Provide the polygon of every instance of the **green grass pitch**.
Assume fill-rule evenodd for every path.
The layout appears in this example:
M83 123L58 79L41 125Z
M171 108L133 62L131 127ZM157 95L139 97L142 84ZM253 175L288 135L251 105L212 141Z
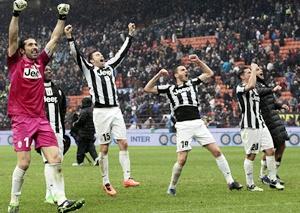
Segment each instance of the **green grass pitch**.
M207 212L211 213L242 212L256 212L289 213L300 212L300 185L299 148L287 148L279 174L286 182L284 191L277 191L261 184L258 180L260 161L260 156L257 157L255 165L255 179L257 184L263 188L265 192L249 192L244 189L240 191L229 191L223 177L210 153L205 149L198 147L194 147L183 171L177 189L177 197L169 197L166 193L171 173L171 169L176 159L175 147L129 147L132 169L132 174L135 179L141 182L141 186L127 189L122 186L122 174L118 159L118 150L115 145L109 151L110 180L118 193L116 197L108 197L101 188L100 169L87 164L82 167L71 167L75 159L75 147L72 147L65 157L63 165L67 197L71 199L85 198L87 204L78 212L87 213L124 213L186 213ZM42 160L38 154L32 151L32 163L26 175L23 187L20 208L21 213L45 213L56 212L56 207L44 203L44 195L45 191ZM11 174L16 164L16 157L11 147L3 146L0 149L0 212L7 212L7 206L10 198ZM243 147L224 147L222 149L230 165L234 177L244 185L245 181L243 166Z

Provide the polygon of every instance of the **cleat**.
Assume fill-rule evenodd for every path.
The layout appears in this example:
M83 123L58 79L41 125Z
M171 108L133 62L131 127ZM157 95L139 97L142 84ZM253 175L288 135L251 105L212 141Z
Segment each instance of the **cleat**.
M284 190L285 187L283 185L279 184L281 183L277 180L273 181L270 181L270 185L269 183L270 188L275 188L279 190Z
M19 213L19 205L17 204L9 204L8 209L8 213Z
M103 188L106 193L111 196L115 196L117 193L115 189L114 189L110 183L108 183L104 185Z
M167 194L172 196L176 196L176 189L174 188L168 188L167 193Z
M286 183L277 175L276 174L277 179L281 185L284 185Z
M141 183L136 181L132 178L127 179L129 180L124 180L123 182L123 186L126 187L133 187L141 185L139 184Z
M262 177L260 177L260 178L263 184L268 185L270 185L270 181L271 182L268 176L266 175Z
M60 205L59 205L57 209L58 209L58 213L64 213L74 211L79 209L85 204L85 200L83 199L81 199L76 201L72 200L66 200Z
M229 190L235 190L233 189L239 190L243 188L243 184L242 186L239 182L235 181L229 184L228 185Z
M253 192L263 192L263 189L254 185L250 185L252 186L247 186L247 190Z
M47 203L52 205L56 204L56 203L52 195L50 195L46 197L44 203Z

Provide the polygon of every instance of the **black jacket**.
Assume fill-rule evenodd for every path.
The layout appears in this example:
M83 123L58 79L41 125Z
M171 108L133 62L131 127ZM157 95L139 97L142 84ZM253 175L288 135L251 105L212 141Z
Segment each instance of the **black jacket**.
M268 86L263 79L257 78L257 81L256 88L259 94L260 98L260 107L262 115L269 130L273 139L274 144L277 143L282 143L287 140L289 140L289 138L283 122L279 116L277 110L281 109L282 105L277 102L273 94L272 88L268 87Z
M94 141L95 129L93 121L93 111L92 104L91 100L86 101L87 99L88 98L84 98L82 102L82 108L78 118L78 120L73 123L74 128L77 129L77 133L78 139L84 138L85 139L89 139L93 141Z

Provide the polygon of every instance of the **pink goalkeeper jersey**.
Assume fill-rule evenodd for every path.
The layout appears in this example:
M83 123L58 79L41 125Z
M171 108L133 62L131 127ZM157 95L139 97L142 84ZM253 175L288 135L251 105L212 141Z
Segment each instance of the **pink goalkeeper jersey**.
M49 61L50 58L44 49L40 54L37 59L33 60L27 58L22 56L17 52L12 56L7 58L7 61L9 73L10 85L8 103L8 114L10 117L16 115L22 115L32 117L45 117L44 100L44 73L45 67Z

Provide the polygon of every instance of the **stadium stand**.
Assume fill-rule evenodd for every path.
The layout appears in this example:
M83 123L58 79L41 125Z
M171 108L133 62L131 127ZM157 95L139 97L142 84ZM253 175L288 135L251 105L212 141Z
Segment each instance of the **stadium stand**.
M196 2L191 0L183 1L176 0L168 2L155 0L149 1L135 0L128 0L126 4L119 4L119 1L79 1L73 6L71 1L72 9L68 22L74 26L74 36L85 55L96 45L107 59L116 52L122 43L126 30L127 23L132 20L137 24L138 30L134 43L122 65L118 68L117 83L119 90L119 101L128 127L142 128L150 116L154 119L154 128L165 127L166 123L164 115L168 113L169 107L163 98L144 94L142 89L148 80L161 68L173 69L182 62L189 67L191 77L198 75L201 71L187 63L186 56L191 53L196 53L200 58L204 59L215 72L214 85L201 85L199 96L201 103L200 107L210 126L223 127L234 127L238 125L239 119L239 112L234 90L238 80L235 74L241 65L248 65L253 61L259 63L264 69L269 83L274 86L278 84L283 87L283 91L278 96L278 100L291 106L290 113L300 113L300 94L299 90L300 74L300 37L299 33L300 13L300 2L291 0L283 1L242 1L238 0L230 1L219 1L215 0ZM70 56L68 47L64 38L60 44L51 65L55 71L55 80L68 96L68 106L67 123L77 109L83 97L88 95L88 88L82 74ZM54 18L40 18L51 17L56 1L36 1L40 4L31 3L32 7L23 14L30 14L30 18L23 20L22 27L23 36L34 35L44 45L55 22ZM6 58L7 38L7 29L11 12L5 9L0 15L0 88L0 129L10 129L10 123L6 113L7 93L9 82L7 76ZM0 8L10 8L10 2L0 1Z

